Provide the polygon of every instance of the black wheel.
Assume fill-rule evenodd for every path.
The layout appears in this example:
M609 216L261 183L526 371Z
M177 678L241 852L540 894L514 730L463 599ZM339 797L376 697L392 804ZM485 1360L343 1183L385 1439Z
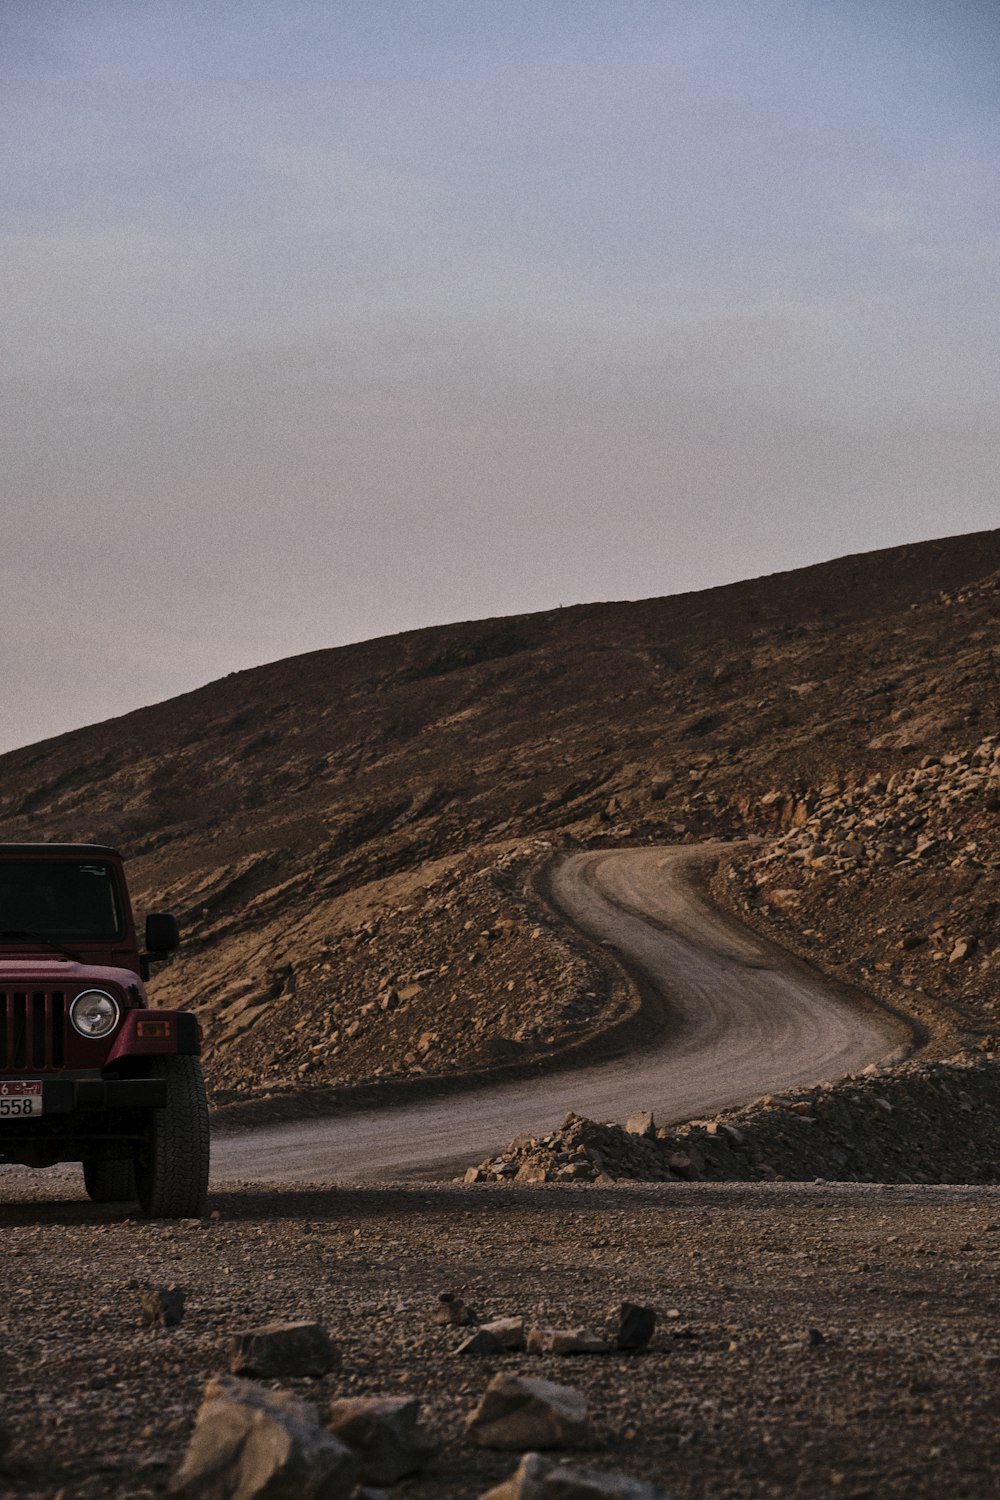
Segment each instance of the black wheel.
M167 1106L152 1112L148 1141L135 1158L135 1172L138 1202L145 1216L152 1218L196 1218L203 1214L206 1204L209 1167L209 1126L207 1101L200 1064L197 1058L189 1056L171 1056L150 1059L150 1075L167 1079Z
M132 1160L108 1160L82 1164L86 1190L91 1200L96 1203L133 1202L138 1198L134 1168Z

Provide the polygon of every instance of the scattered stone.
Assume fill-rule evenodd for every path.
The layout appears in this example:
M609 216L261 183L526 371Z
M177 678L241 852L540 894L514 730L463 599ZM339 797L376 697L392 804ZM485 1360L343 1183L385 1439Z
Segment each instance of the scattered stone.
M656 1327L656 1312L650 1308L626 1302L620 1306L617 1327L614 1338L614 1346L617 1351L635 1353L640 1352L648 1346Z
M161 1328L176 1326L182 1321L187 1291L172 1284L168 1287L153 1289L143 1292L141 1298L141 1313L143 1322L149 1326Z
M523 1319L518 1317L510 1317L493 1320L482 1325L482 1329L498 1340L504 1351L512 1352L523 1351L525 1347L525 1332Z
M421 1469L437 1447L419 1425L419 1401L414 1397L357 1397L334 1400L329 1408L327 1427L351 1449L357 1459L362 1480L382 1484L390 1484Z
M340 1362L340 1355L321 1326L315 1322L301 1321L269 1324L231 1335L228 1345L228 1361L231 1374L256 1376L265 1379L321 1376L338 1367Z
M954 963L962 961L970 956L975 952L977 945L977 940L975 936L969 935L960 938L956 941L949 954L949 962Z
M524 1324L522 1318L506 1318L496 1320L482 1325L459 1346L455 1353L473 1355L493 1355L502 1353L523 1351L526 1347Z
M591 1330L583 1326L568 1329L537 1326L528 1331L526 1348L529 1354L540 1355L550 1354L565 1355L609 1352L609 1344Z
M313 1408L284 1391L269 1390L252 1382L220 1375L208 1383L183 1463L170 1485L171 1493L194 1500L282 1500L285 1496L303 1500L328 1500L349 1495L358 1478L358 1465L352 1452L339 1438L323 1429Z
M450 1292L439 1293L438 1303L433 1314L433 1323L442 1326L468 1326L477 1322L477 1318L473 1309L467 1305L460 1295Z
M460 1344L455 1353L459 1355L496 1355L505 1352L502 1344L498 1338L484 1327L480 1327Z
M625 1128L628 1134L642 1138L654 1138L656 1134L656 1125L652 1111L640 1111L628 1117Z
M480 1500L667 1500L653 1485L617 1473L575 1469L544 1459L539 1453L526 1453L522 1458L515 1473L502 1483L484 1494Z
M528 1378L502 1373L491 1380L478 1406L467 1419L467 1431L479 1447L508 1450L545 1449L576 1446L588 1440L587 1404L582 1394L574 1389L545 1380Z

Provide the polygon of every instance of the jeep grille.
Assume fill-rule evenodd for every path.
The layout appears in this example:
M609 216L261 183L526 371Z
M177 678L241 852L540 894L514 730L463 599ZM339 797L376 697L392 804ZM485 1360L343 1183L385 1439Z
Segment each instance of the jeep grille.
M49 1071L63 1068L64 1062L66 1001L63 991L0 991L0 1072Z

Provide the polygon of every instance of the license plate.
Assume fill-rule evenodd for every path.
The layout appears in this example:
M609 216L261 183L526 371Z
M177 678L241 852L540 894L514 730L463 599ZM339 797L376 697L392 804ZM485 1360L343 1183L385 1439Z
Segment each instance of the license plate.
M0 1119L6 1118L39 1115L43 1114L43 1086L41 1081L4 1080L0 1084Z

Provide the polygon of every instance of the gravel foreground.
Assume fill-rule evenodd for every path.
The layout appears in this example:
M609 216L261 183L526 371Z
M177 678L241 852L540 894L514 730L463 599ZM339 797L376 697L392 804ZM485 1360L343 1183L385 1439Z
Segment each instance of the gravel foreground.
M423 1476L394 1485L391 1494L430 1500L471 1500L514 1470L517 1455L479 1451L463 1434L463 1419L498 1369L540 1376L579 1388L589 1401L593 1438L577 1460L656 1481L673 1497L992 1495L1000 1491L1000 1333L1000 1188L766 1183L549 1184L490 1187L429 1184L279 1191L232 1183L213 1193L210 1217L200 1222L148 1223L85 1201L79 1172L0 1171L0 1209L5 1255L1 1424L11 1439L0 1480L4 1495L65 1500L146 1500L165 1495L185 1449L206 1380L224 1369L228 1334L273 1319L317 1318L342 1351L342 1369L319 1379L284 1382L322 1409L339 1394L417 1394L441 1451ZM432 1315L442 1292L459 1293L484 1319L514 1314L547 1325L588 1324L600 1331L625 1299L655 1307L660 1318L651 1348L641 1356L457 1356L467 1329L436 1326ZM153 1332L139 1320L142 1290L172 1284L187 1288L187 1310L180 1326Z

